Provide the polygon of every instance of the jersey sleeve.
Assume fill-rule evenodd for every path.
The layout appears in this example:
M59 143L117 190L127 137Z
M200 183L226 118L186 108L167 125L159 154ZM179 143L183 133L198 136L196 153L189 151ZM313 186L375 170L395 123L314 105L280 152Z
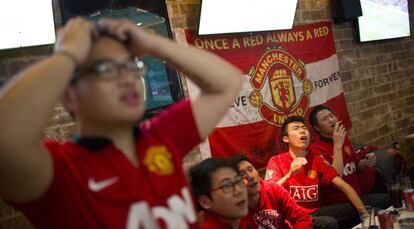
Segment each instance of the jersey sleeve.
M70 202L71 200L70 196L67 190L73 188L73 185L69 183L71 179L66 179L67 176L64 172L64 166L61 149L61 144L54 141L44 141L44 145L50 154L52 158L54 170L52 180L50 185L44 194L38 199L31 202L20 204L13 203L11 204L24 213L29 219L32 224L37 228L47 228L51 225L57 225L61 224L59 216L62 215L68 214L65 208L56 211L56 205L62 206L64 202ZM43 219L46 214L49 219L46 223Z
M328 161L327 161L322 157L315 157L315 159L317 162L319 170L321 175L320 182L325 185L329 184L334 178L338 176L338 174L334 168L330 165Z
M282 178L287 174L289 169L290 169L290 164L289 162L289 167L285 167L287 166L287 161L283 160L282 155L278 155L276 156L275 156L270 159L266 168L266 171L265 180L269 180L275 182L279 181ZM283 187L289 187L288 182L284 182Z
M155 117L141 124L141 129L151 132L151 135L159 139L172 149L176 149L175 155L183 157L201 141L200 136L195 121L191 107L191 103L189 99L178 102Z

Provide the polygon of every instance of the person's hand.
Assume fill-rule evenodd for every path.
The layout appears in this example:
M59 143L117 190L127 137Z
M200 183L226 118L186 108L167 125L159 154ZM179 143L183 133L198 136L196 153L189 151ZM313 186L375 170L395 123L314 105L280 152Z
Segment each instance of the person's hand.
M295 175L300 171L303 166L307 164L307 162L306 158L300 157L296 158L291 162L290 170L289 173Z
M374 153L367 153L365 157L366 163L368 167L372 167L376 165L376 154Z
M386 150L388 151L387 152L392 156L398 157L402 157L403 155L401 151L394 149L390 148Z
M70 53L76 60L78 65L82 65L86 60L91 48L92 42L93 37L97 36L97 31L95 27L92 23L81 17L77 17L69 20L66 25L59 30L56 43L54 48L56 53L60 51Z
M338 121L335 125L332 138L335 146L342 147L345 139L346 134L346 130L344 126L342 125L342 121Z
M158 42L161 38L154 33L149 30L136 25L132 21L125 19L121 20L107 19L102 19L99 21L99 25L108 32L123 41L129 41L130 43L133 54L137 56L141 56L147 54L152 53L157 46Z

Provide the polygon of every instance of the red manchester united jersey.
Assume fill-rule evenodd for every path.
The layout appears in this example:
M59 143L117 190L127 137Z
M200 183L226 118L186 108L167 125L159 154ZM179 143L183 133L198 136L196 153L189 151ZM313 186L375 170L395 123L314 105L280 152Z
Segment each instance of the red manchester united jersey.
M308 163L302 167L298 174L292 176L287 180L286 180L282 186L288 191L293 199L309 213L316 211L320 207L321 203L320 197L319 184L328 184L339 174L325 161L319 157L315 157L308 152L305 157ZM275 181L276 182L279 180L289 172L291 163L293 160L292 156L287 152L272 157L269 161L266 170L266 179Z
M132 229L145 228L195 228L197 219L189 186L182 170L182 160L186 153L201 141L193 118L190 101L184 101L175 105L155 118L144 122L135 130L136 142L136 149L139 166L134 166L109 140L100 138L82 138L75 142L67 142L62 144L55 142L45 142L46 146L51 153L54 165L54 176L51 186L42 198L32 203L18 206L28 217L33 223L36 228L112 228L128 228Z
M295 200L292 199L287 191L273 181L261 181L260 206L253 208L249 208L249 213L245 220L248 222L249 228L255 228L270 229L277 228L281 229L286 228L294 228L301 229L312 228L312 220L311 218L304 209L296 204Z
M199 229L232 229L232 226L228 223L227 223L222 220L221 220L219 216L213 213L206 211L204 215L204 217L203 222L199 225ZM247 224L248 223L244 220L241 220L239 225L238 229L248 229Z
M348 137L345 137L344 143L342 147L343 160L343 164L342 179L352 186L359 195L361 194L360 189L359 177L357 171L357 166L360 160L357 154L356 154ZM333 141L330 139L325 139L317 138L309 147L310 152L316 156L322 155L325 159L327 161L332 165L333 159ZM350 201L345 194L335 186L333 184L322 188L322 199L323 204L328 204L332 203Z

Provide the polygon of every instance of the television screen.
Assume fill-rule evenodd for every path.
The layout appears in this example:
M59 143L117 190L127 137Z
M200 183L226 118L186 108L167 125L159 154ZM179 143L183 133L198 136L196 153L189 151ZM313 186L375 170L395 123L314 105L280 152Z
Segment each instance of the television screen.
M62 5L64 8L62 13L63 21L67 21L71 17L78 15L82 15L86 16L92 20L96 21L103 17L108 17L117 19L126 18L135 22L138 26L142 26L153 31L159 35L164 37L171 38L171 32L166 7L164 1L143 1L139 2L135 1L119 1L117 5L106 5L99 1L95 2L91 0L63 0ZM157 112L162 109L183 98L184 96L179 75L176 71L172 70L166 66L165 62L152 57L146 56L141 59L145 64L147 68L147 73L145 77L145 95L147 116ZM88 7L83 7L88 4Z
M410 28L408 6L408 0L361 0L361 4L363 15L357 19L357 28L360 41L362 42L404 37L410 36Z
M201 5L198 32L199 35L234 33L253 32L261 31L284 30L292 28L298 0L202 0Z
M12 1L0 1L0 26L1 30L0 43L0 49L7 49L31 46L50 44L55 42L55 32L53 12L52 1L50 0L39 0L35 1L25 0L14 0Z

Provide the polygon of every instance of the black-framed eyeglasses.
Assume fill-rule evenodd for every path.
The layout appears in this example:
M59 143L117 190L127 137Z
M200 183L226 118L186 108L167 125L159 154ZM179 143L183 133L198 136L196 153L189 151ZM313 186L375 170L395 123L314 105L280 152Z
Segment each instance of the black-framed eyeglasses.
M241 176L237 176L234 180L235 181L225 180L219 187L211 189L210 188L210 192L212 192L216 191L220 189L225 193L229 193L234 192L235 186L237 186L241 188L244 188L245 186L245 178L244 180Z
M106 80L110 80L117 79L120 75L122 70L126 71L130 73L135 74L137 79L144 77L146 72L146 67L143 61L137 58L123 63L118 63L114 61L110 60L105 60L94 63L88 68L85 69L84 72L93 74L99 78Z

